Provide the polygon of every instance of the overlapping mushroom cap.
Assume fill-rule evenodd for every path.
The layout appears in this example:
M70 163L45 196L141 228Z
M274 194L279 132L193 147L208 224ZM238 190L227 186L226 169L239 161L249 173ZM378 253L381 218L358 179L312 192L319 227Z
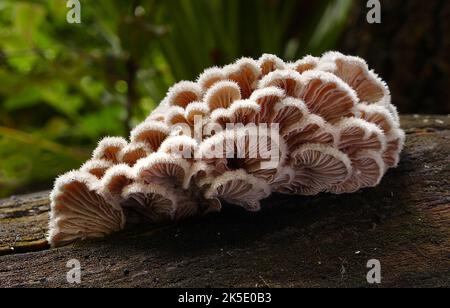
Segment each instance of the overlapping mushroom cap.
M388 87L360 58L329 52L318 58L308 56L294 63L286 63L274 55L264 55L257 61L245 58L223 68L213 67L201 74L196 82L183 81L173 86L158 108L141 124L131 132L130 141L120 138L105 138L100 142L91 159L77 171L71 172L58 179L51 197L52 203L49 240L55 247L78 239L100 237L124 228L126 223L145 222L151 223L183 218L220 210L223 202L239 205L250 211L260 210L260 201L274 192L298 195L313 195L323 192L339 194L355 192L363 188L376 186L388 169L398 164L405 137L401 129L396 108L392 105Z

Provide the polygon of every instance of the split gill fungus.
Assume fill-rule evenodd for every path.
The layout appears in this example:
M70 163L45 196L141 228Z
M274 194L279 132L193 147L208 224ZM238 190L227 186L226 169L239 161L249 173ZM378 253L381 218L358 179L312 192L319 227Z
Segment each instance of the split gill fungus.
M223 204L234 204L251 211L259 211L261 201L273 193L310 196L322 193L343 194L378 185L387 170L397 166L404 143L405 135L400 126L398 113L392 104L388 86L368 66L363 59L329 51L321 57L308 56L294 63L287 63L273 55L264 55L258 60L244 58L222 68L215 67L205 70L195 82L183 81L174 85L165 98L146 120L131 132L129 140L110 136L100 142L91 159L78 170L67 173L57 179L51 197L51 209L48 240L54 248L81 239L98 238L123 229L128 221L143 223L157 223L220 211ZM267 153L262 153L260 144L267 145ZM261 130L263 126L275 129Z

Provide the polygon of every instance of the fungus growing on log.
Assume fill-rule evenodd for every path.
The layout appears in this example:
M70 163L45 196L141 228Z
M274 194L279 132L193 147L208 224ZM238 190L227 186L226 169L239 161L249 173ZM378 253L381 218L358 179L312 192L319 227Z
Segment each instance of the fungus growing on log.
M405 139L396 109L392 104L388 87L360 58L329 52L320 57L308 56L294 63L286 63L274 55L264 55L258 60L245 58L222 68L216 67L208 69L194 82L183 81L173 86L158 108L141 124L132 131L129 140L108 137L101 141L92 158L77 171L70 172L57 180L51 197L52 205L49 240L52 246L60 246L80 239L101 237L124 228L126 222L156 223L219 211L226 204L238 205L249 211L258 211L261 207L261 201L274 192L295 195L311 196L321 193L343 194L378 185L389 168L397 166Z

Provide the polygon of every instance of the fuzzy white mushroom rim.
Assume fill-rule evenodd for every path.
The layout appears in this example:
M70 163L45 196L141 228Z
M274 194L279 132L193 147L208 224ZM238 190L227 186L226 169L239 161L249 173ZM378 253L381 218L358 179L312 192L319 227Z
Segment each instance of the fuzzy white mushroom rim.
M389 88L363 59L334 52L329 52L320 57L307 56L293 63L286 63L277 56L267 54L256 60L244 58L224 67L215 67L205 70L196 81L182 81L171 87L163 101L146 119L131 132L129 141L118 137L107 137L100 142L91 159L78 170L58 178L51 196L51 207L49 241L53 246L60 246L80 239L102 237L124 228L126 222L156 223L219 211L224 204L234 204L251 211L260 210L261 201L274 192L295 195L315 195L321 193L352 193L361 189L378 185L388 169L398 165L405 138L396 107L392 104ZM273 129L254 132L248 128L262 125ZM266 144L269 156L261 155L260 142Z

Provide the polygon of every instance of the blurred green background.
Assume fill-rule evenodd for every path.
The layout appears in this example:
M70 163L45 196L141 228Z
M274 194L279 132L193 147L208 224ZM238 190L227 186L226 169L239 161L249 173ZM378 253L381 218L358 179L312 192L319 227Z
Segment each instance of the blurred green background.
M69 24L66 19L68 11L66 0L44 0L36 1L0 0L0 196L50 188L53 180L58 174L78 167L87 159L99 139L108 135L127 136L129 129L144 119L164 96L167 90L174 82L185 79L192 80L204 69L210 66L227 64L242 56L258 57L264 52L277 54L289 61L308 53L318 54L334 46L342 29L351 6L352 0L323 1L271 0L135 0L131 1L111 0L81 1L81 24Z

